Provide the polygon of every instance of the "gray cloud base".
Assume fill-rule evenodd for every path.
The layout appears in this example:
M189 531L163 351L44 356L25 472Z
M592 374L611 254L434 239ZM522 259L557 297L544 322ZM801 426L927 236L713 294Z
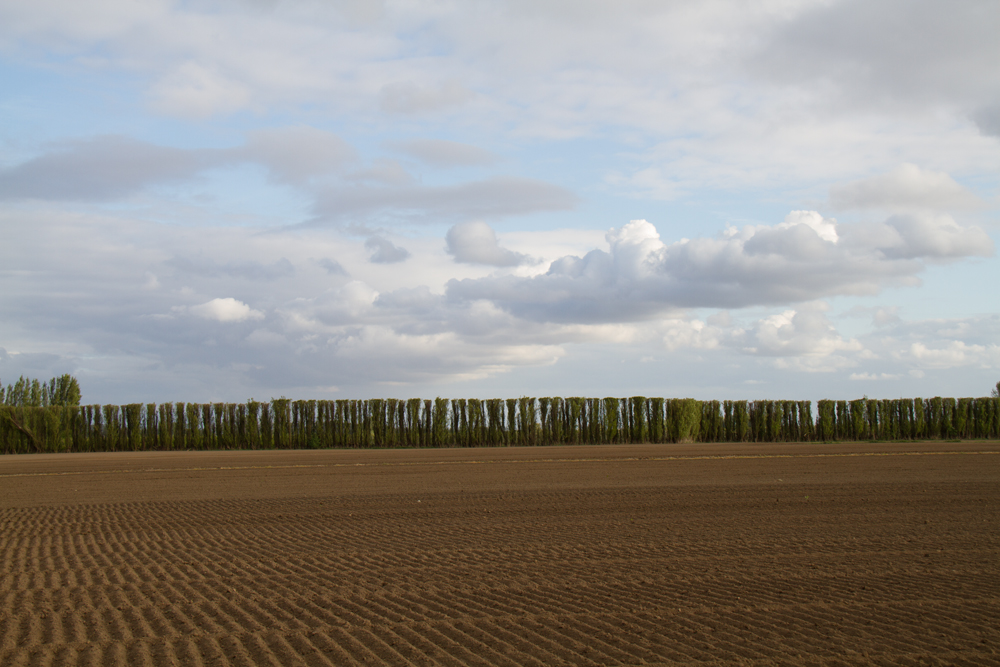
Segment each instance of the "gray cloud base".
M961 105L972 114L986 104L995 104L1000 94L1000 42L996 38L996 26L1000 24L1000 5L976 0L958 0L944 4L928 0L892 0L877 2L851 0L832 3L820 3L774 25L763 48L752 62L758 73L783 81L836 87L853 105Z
M398 263L404 261L410 257L410 252L404 248L397 246L390 241L379 236L373 236L366 240L365 247L373 252L370 256L370 262L378 264L389 264Z
M372 167L348 173L345 168L359 160L353 148L334 134L305 126L251 131L244 145L229 149L179 149L160 146L120 136L103 136L81 141L69 142L20 164L0 170L0 199L70 200L103 202L123 199L160 184L189 181L206 170L248 163L264 165L273 181L297 187L311 199L316 221L354 224L375 221L381 224L403 221L439 222L466 219L493 219L545 211L571 210L579 199L565 188L535 179L501 176L448 185L426 186L415 184L415 179L394 160L375 160ZM452 157L464 152L467 158L475 151L474 147L457 144L445 147ZM441 147L436 144L420 150L441 152Z
M488 165L497 161L497 156L490 152L475 146L453 141L437 139L418 139L392 144L396 149L426 163L439 167L450 167Z
M888 173L832 187L830 191L830 201L834 208L841 210L858 209L885 209L896 210L905 209L954 210L978 208L984 203L971 192L957 183L947 173L921 169L913 164L904 164Z
M398 219L434 222L473 218L487 219L526 214L541 211L571 210L577 202L576 196L563 188L537 180L517 177L494 177L489 179L454 185L389 188L380 188L363 186L352 188L334 187L319 193L315 209L319 219L346 222L362 219L394 220Z
M217 164L220 156L215 151L194 151L163 147L120 136L101 136L87 140L66 142L52 150L28 161L0 171L0 198L13 199L104 201L126 197L151 184L185 180L201 170Z

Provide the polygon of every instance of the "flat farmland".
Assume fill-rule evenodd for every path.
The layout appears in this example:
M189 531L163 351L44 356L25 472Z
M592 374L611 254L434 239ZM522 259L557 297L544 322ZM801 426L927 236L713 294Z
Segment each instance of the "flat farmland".
M1000 665L1000 442L881 444L642 445L491 449L116 453L0 456L0 665L770 665Z

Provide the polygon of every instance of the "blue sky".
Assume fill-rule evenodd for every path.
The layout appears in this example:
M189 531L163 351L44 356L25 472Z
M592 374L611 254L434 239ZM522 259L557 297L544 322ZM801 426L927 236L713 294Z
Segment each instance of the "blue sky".
M840 398L986 394L1000 377L1000 301L997 297L1000 196L1000 8L993 2L542 2L283 2L279 0L0 2L0 381L72 373L80 379L87 403L307 398L663 395L703 398Z

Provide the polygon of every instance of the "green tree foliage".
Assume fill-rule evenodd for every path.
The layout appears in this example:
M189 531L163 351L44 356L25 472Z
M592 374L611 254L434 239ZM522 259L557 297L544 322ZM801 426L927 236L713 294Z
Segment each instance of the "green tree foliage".
M67 407L80 405L81 393L78 381L68 373L57 378L53 378L47 382L41 382L36 379L29 379L22 376L14 383L4 388L0 381L0 404L15 407L43 407L54 406Z
M556 397L507 399L386 399L329 401L276 399L266 402L189 404L61 405L79 386L66 380L44 383L23 379L3 390L0 406L0 453L198 449L271 449L544 445L663 442L780 442L1000 438L1000 397L968 398L821 400L815 418L809 401L707 401L636 396L629 398Z

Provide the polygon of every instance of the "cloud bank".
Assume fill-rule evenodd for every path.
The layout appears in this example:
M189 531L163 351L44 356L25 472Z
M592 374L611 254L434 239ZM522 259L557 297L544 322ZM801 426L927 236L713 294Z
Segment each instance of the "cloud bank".
M426 222L472 218L493 219L574 208L579 198L563 187L535 179L501 175L444 185L422 185L396 160L377 159L360 169L348 169L361 165L357 151L335 134L306 125L250 131L242 145L226 149L182 149L161 146L121 136L102 136L62 143L31 159L0 170L0 200L27 200L109 202L128 198L163 184L190 183L207 172L250 164L265 168L271 182L294 187L311 202L312 223L363 224L369 223ZM406 149L438 164L457 164L477 160L488 154L472 146L449 142L417 142Z
M371 394L408 394L440 383L494 382L516 369L547 368L587 349L605 366L628 349L645 358L670 360L672 374L702 358L701 374L724 365L758 381L782 373L832 373L850 385L920 372L931 375L954 367L981 374L1000 369L995 337L1000 330L996 316L914 324L889 305L851 314L875 319L875 334L845 335L824 296L912 281L927 261L955 261L955 247L935 234L952 228L934 217L905 239L887 222L873 235L814 213L798 211L779 223L725 230L713 237L664 242L652 224L638 220L606 233L607 249L555 258L540 276L482 274L499 266L451 262L443 239L409 239L405 262L371 263L369 256L392 248L321 230L270 232L233 227L204 230L91 216L20 215L2 252L5 286L30 267L34 279L0 291L6 358L0 362L2 374L75 372L97 391L127 391L136 400L148 400L143 387L158 386L153 400L239 398L276 392L315 396L329 386ZM503 250L488 227L477 225L485 245L471 245L475 252ZM42 334L53 351L45 358L22 351ZM414 275L433 276L440 282L414 286ZM727 309L707 316L696 311L721 305ZM775 300L775 309L758 305L763 297ZM973 227L958 227L958 235L978 233ZM668 373L654 361L640 366ZM639 378L637 367L621 377Z
M992 240L978 227L961 227L948 216L894 216L879 225L856 227L841 225L812 211L795 211L780 224L730 228L713 238L684 239L668 245L662 241L653 225L641 219L606 233L609 250L594 250L582 257L568 256L553 261L546 273L534 277L500 276L448 281L447 295L454 300L488 299L520 318L550 322L630 322L656 317L678 308L741 308L811 301L829 296L875 294L884 286L914 284L924 261L993 254Z

